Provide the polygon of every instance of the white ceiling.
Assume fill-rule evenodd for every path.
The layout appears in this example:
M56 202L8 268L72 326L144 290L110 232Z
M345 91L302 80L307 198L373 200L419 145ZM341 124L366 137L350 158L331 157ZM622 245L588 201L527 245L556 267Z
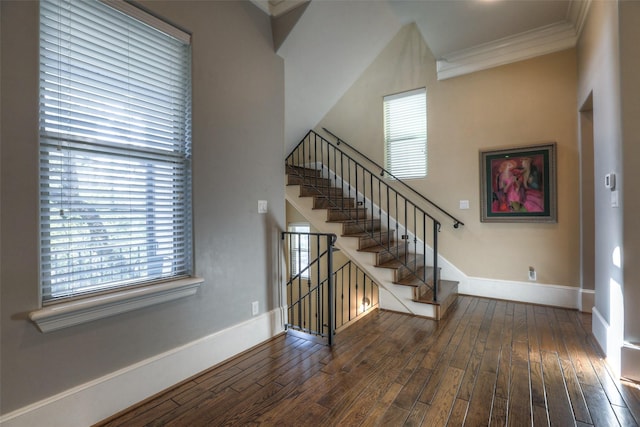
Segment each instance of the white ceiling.
M311 0L278 49L278 54L285 58L285 136L288 142L297 141L304 131L313 127L399 30L404 25L415 22L436 60L438 79L445 79L574 47L580 34L591 0ZM279 18L308 1L304 0L251 0L266 13ZM313 105L303 100L314 99Z
M433 0L429 1L392 1L391 3L403 20L409 22L415 20L432 52L437 59L451 53L544 27L554 24L567 22L569 18L569 7L572 2L568 0L495 0L491 1L469 0Z
M481 46L532 33L560 25L571 26L578 32L580 28L580 9L588 5L590 0L385 0L404 23L415 22L436 59L440 59ZM307 1L303 0L253 0L262 8L273 16L280 16ZM383 0L312 0L316 1L342 1L379 2Z

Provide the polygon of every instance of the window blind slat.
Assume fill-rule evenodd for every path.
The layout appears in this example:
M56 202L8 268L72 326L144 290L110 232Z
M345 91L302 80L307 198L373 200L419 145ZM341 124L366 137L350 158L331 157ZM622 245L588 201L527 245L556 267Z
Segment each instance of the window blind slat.
M191 223L190 126L191 98L190 45L94 0L41 0L40 83L40 268L43 302L50 302L95 292L191 275Z
M386 96L383 101L385 136L385 167L395 176L400 179L413 178L420 178L426 176L427 170L427 123L426 100L426 90L422 88L402 93Z

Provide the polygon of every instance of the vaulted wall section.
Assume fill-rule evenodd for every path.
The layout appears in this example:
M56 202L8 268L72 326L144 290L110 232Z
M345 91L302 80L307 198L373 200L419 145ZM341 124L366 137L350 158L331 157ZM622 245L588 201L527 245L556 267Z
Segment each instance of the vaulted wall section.
M580 287L579 264L579 211L578 154L576 130L576 97L577 77L575 48L529 60L439 82L436 77L435 61L416 26L410 23L401 30L320 122L317 130L326 127L379 163L384 163L382 96L421 87L427 88L428 132L428 175L425 179L408 181L411 185L458 217L467 224L459 230L453 230L447 221L441 236L441 254L469 276L512 281L527 281L528 266L533 266L537 272L538 283L574 287ZM490 148L504 148L541 142L556 142L558 157L558 222L554 224L514 223L480 223L479 150ZM470 210L459 210L459 200L470 200Z

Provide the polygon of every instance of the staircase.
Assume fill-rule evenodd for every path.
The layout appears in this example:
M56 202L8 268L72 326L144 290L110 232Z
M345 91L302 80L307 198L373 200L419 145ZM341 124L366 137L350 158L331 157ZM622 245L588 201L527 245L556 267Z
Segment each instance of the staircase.
M381 308L440 320L457 298L458 282L440 278L440 270L438 266L437 239L441 224L413 204L409 205L406 198L387 186L383 181L334 145L314 132L310 132L286 160L286 199L320 232L340 235L335 245L378 283L380 291L379 302ZM431 234L426 223L434 221ZM405 216L401 221L397 216Z

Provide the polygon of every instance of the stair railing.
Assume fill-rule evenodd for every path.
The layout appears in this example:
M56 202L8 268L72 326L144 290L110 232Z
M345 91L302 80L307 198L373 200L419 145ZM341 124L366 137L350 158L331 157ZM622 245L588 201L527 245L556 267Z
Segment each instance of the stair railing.
M379 289L377 284L358 266L353 262L350 259L333 273L333 281L335 288L335 296L336 330L361 317L379 304Z
M337 146L343 144L380 170L380 176L384 177L385 174L412 192L446 216L453 220L453 227L457 229L461 225L465 224L457 218L415 189L370 158L327 129L326 127L321 128L328 134L335 138Z
M286 284L286 291L288 308L287 319L284 327L326 338L329 346L333 345L336 326L335 318L334 293L333 250L337 238L336 234L287 232L281 234L285 249L288 253L287 262L288 280Z
M328 184L343 189L340 195L326 195L332 208L343 210L343 198L353 198L357 201L355 208L346 210L346 214L361 232L366 234L389 254L411 275L419 279L422 283L419 288L427 287L419 295L425 294L430 289L433 293L433 302L438 300L439 269L438 262L438 235L442 225L437 219L400 192L391 186L377 173L372 172L360 162L314 131L310 131L285 159L288 171L303 176L307 185L314 187L320 194ZM432 259L431 267L426 266L430 251ZM309 169L315 169L317 173L309 175ZM459 226L463 223L456 220Z

